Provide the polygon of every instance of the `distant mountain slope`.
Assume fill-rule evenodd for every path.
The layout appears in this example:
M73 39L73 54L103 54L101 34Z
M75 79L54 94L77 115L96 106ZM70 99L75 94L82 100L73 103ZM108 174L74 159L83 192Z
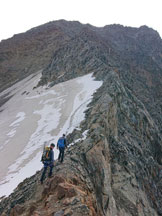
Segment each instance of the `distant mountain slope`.
M16 35L10 39L4 40L0 43L0 91L5 88L12 85L15 81L19 80L47 66L50 60L53 53L68 40L71 38L71 37L66 30L64 31L60 26L62 22L60 20L60 25L56 22L52 22L30 30L25 33L20 34Z
M103 69L112 68L118 72L123 81L144 103L148 108L158 125L162 124L161 110L162 84L162 40L157 32L152 29L145 26L138 28L124 27L120 25L111 25L99 28L89 25L84 25L78 22L68 22L63 20L48 23L30 30L25 33L19 34L10 39L2 41L0 44L0 91L10 86L15 82L41 69L43 70L43 75L41 84L52 80L56 83L84 74L97 68ZM158 117L157 113L161 113ZM58 79L59 75L62 78Z

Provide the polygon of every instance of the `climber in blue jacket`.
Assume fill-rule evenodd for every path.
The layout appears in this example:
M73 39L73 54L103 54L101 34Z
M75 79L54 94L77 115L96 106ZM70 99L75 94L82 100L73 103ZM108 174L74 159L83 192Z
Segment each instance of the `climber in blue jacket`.
M66 146L67 148L67 143L66 138L64 133L63 136L58 139L57 145L57 149L59 149L59 155L58 159L62 164L64 157L64 153Z

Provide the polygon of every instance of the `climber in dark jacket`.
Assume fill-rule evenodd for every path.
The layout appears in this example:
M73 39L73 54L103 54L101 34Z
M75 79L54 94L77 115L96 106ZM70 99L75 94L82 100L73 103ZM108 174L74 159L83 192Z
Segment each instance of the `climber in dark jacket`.
M64 157L64 153L65 149L67 146L67 142L65 136L65 134L63 134L63 136L59 138L58 142L57 143L57 149L59 149L59 155L58 159L62 164Z
M54 154L53 150L55 146L53 143L50 145L49 160L47 160L43 161L44 167L44 168L40 181L41 181L41 185L42 184L45 177L46 172L48 167L50 167L50 171L49 172L48 177L51 177L52 176L52 172L54 165Z

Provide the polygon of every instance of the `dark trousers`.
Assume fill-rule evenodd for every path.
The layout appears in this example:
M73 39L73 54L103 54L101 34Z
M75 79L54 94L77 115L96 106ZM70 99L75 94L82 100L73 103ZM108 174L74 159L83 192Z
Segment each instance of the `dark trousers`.
M65 148L63 147L59 147L59 155L58 160L62 162L63 162L64 156L64 152Z
M52 171L54 166L52 165L54 164L48 164L44 163L44 169L40 180L42 183L45 178L46 173L48 166L50 168L48 176L49 177L53 176L52 175Z

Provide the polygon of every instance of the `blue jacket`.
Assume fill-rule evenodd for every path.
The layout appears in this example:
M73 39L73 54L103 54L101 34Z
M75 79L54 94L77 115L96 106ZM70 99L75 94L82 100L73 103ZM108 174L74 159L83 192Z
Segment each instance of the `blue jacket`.
M57 143L57 147L62 148L63 148L67 147L66 140L66 138L64 137L60 137Z

